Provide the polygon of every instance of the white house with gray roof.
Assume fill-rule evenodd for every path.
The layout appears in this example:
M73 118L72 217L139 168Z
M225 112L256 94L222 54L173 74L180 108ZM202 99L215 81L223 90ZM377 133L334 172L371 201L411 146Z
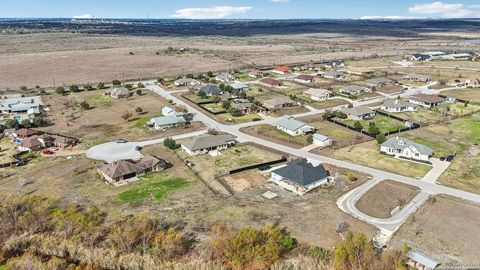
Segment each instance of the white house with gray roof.
M418 110L419 106L419 105L411 103L407 101L400 99L386 99L380 108L385 111L388 112L394 113L399 112L413 112Z
M292 136L306 135L307 134L313 133L314 129L314 127L294 118L294 117L288 115L284 115L276 124L276 128L287 133Z
M169 128L176 127L183 125L187 122L183 113L176 113L165 116L157 117L151 119L147 124L149 126L157 130L164 130Z
M36 116L40 115L42 111L43 104L39 96L35 96L33 97L17 97L2 99L0 99L0 112L4 115L3 119L9 119L13 118L19 122L26 119L31 120Z
M214 78L218 81L223 82L230 82L235 80L235 76L229 73L222 73L218 75Z
M322 147L326 147L332 145L333 141L330 137L318 133L314 133L312 137L313 141L313 144Z
M292 160L288 165L272 171L271 176L271 181L286 189L298 194L301 195L317 187L325 185L329 183L329 172L324 168L322 164L305 159Z
M339 91L344 94L352 96L357 96L363 93L368 93L372 92L372 89L368 87L364 86L355 85L352 85L341 88Z
M420 161L428 161L433 155L433 150L430 148L424 145L416 143L405 138L399 137L394 137L387 140L381 145L380 152L387 155L393 156L397 158L403 158Z
M355 120L366 120L374 118L376 116L376 112L369 108L365 106L357 106L359 107L346 108L340 111L347 115L348 119Z
M317 101L324 101L330 98L330 96L332 93L332 92L326 89L310 88L309 90L305 91L304 90L304 94L310 96L311 99Z
M226 149L231 147L236 144L235 136L227 134L223 135L214 135L206 134L208 135L203 135L182 143L181 148L187 153L192 156L195 155L207 154L211 151L217 151Z

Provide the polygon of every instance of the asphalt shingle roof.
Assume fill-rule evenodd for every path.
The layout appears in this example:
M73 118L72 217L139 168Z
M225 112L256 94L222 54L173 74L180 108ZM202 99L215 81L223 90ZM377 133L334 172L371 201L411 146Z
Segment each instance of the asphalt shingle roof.
M278 126L280 126L288 130L295 131L307 125L306 123L298 120L291 116L285 115L275 124Z
M315 167L305 159L301 159L299 160L295 160L291 162L286 166L273 171L272 173L274 173L283 177L303 186L307 186L320 180L325 179L329 175L325 168L321 165Z
M430 148L424 145L416 143L405 138L401 137L393 137L386 140L383 144L382 142L382 146L391 148L403 151L404 149L409 148L413 148L417 150L420 154L425 154L423 155L431 156L432 155L434 151Z

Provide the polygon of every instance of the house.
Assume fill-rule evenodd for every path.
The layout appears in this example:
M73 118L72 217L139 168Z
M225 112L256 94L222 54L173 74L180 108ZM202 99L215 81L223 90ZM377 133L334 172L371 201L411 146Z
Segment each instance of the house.
M231 105L233 107L239 110L240 111L244 114L249 113L255 113L264 112L266 109L253 103L246 99L235 99Z
M174 83L175 86L194 86L199 84L199 81L196 80L192 78L180 78L182 79L175 80Z
M327 71L320 75L324 78L335 80L345 80L346 78L346 77L343 73L336 71Z
M381 144L380 152L387 155L394 156L397 158L403 158L415 160L420 161L428 161L433 154L433 150L430 148L424 145L416 143L405 138L399 137L392 137L387 140Z
M77 140L72 138L67 137L58 135L48 135L53 138L53 146L57 148L63 149L67 147L74 146L77 142Z
M409 58L410 60L417 61L428 61L432 59L433 58L429 55L423 54L412 54Z
M445 99L436 95L420 94L416 94L418 95L413 95L409 97L409 102L415 104L419 105L423 107L430 108L434 107L439 106L445 103L446 101Z
M472 59L474 57L470 54L466 53L458 53L456 54L452 54L444 55L442 58L442 59L449 60L463 61Z
M275 111L287 107L292 107L296 105L296 103L290 99L285 97L277 97L279 98L274 98L266 100L263 102L263 106L269 110Z
M376 78L373 78L366 81L366 85L371 87L375 87L390 86L394 85L395 83L394 81L388 78L384 77L380 77Z
M157 130L164 130L169 128L176 127L183 125L187 122L183 113L176 113L171 115L153 118L147 123L147 126L151 127Z
M299 82L297 83L301 83L308 84L313 83L314 79L314 77L309 75L300 75L295 78L294 77L294 81Z
M12 133L13 137L16 138L17 142L24 139L35 135L39 135L40 133L39 131L27 128L21 128L23 129L19 129L13 132Z
M476 87L480 85L480 80L475 78L458 78L456 79L451 79L447 82L447 86L456 87Z
M10 98L0 99L0 113L4 114L8 118L12 118L20 122L23 120L31 120L35 117L42 114L42 108L43 104L39 96L32 97L14 97Z
M314 132L314 127L294 118L294 117L288 115L284 115L286 116L281 117L279 121L276 122L276 128L287 133L292 136L306 135Z
M20 151L28 151L26 152L37 151L49 147L64 148L75 145L77 142L77 140L70 138L58 135L43 134L41 135L36 135L28 137L20 141L20 143L17 148Z
M254 70L250 72L249 71L249 76L252 78L262 78L264 75L264 73L258 70Z
M235 81L235 76L229 73L222 73L218 75L214 78L218 81L223 82L228 82Z
M218 87L220 86L214 85L206 85L202 87L198 90L199 93L203 93L208 97L215 96L219 96L223 94L223 91Z
M154 172L162 171L170 167L170 163L167 161L154 156L148 155L137 161L129 160L125 160L115 161L109 164L103 164L97 167L97 170L101 176L103 178L109 183L116 185L120 185L124 184L138 180L138 177L143 175L147 173Z
M105 93L111 97L116 98L128 98L130 95L130 93L128 89L124 87L118 87L120 88L115 88Z
M410 112L417 111L419 107L419 105L413 104L409 102L405 101L401 99L386 99L380 108L385 111L393 113L398 112Z
M196 155L205 154L211 151L216 151L226 149L231 147L235 145L236 141L234 136L228 134L224 135L211 135L207 134L202 136L197 137L189 141L184 142L181 144L181 148L190 155Z
M429 76L418 74L411 73L403 76L403 79L406 80L414 82L421 82L426 83L430 81L431 80Z
M311 99L317 101L324 101L330 98L330 96L332 93L331 91L324 89L310 88L309 90L305 91L304 90L304 94L310 96Z
M314 164L306 159L292 160L288 165L272 171L270 180L286 189L301 195L317 187L325 185L329 183L329 172L324 168L322 164Z
M316 145L323 147L325 147L329 146L333 144L333 140L327 136L318 133L314 133L316 134L313 134L313 144Z
M230 85L233 89L234 90L239 93L240 92L245 92L249 90L249 86L245 84L239 83L232 83L234 84L230 84Z
M345 66L343 62L339 60L333 60L335 61L330 61L322 63L323 66L328 69L337 68L344 68Z
M163 116L167 116L175 114L177 112L174 109L167 106L166 106L162 108L162 114Z
M369 93L373 90L365 86L354 85L350 85L339 89L340 92L347 95L353 96L357 96L363 93Z
M408 259L407 264L414 269L421 270L433 270L440 266L440 263L429 257L417 251L410 251L406 254Z
M346 108L341 111L346 114L348 118L348 119L355 120L366 120L374 118L376 116L376 112L367 107L363 106L357 106L359 107Z
M374 74L375 72L375 70L369 68L365 68L366 67L362 68L350 68L346 70L346 72L353 75L364 76L369 76Z
M443 58L446 54L445 52L439 51L434 51L430 52L425 52L421 54L427 55L432 59L439 59Z
M283 82L282 81L271 78L265 78L261 80L260 79L260 83L267 86L272 87L278 87L283 86Z
M288 66L279 66L281 67L277 67L272 70L273 73L281 74L283 75L288 73L290 69L289 68Z

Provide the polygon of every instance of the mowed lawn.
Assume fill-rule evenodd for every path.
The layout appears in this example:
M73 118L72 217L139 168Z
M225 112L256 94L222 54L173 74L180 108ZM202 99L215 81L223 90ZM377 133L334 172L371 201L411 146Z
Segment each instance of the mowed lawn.
M184 188L189 185L189 182L182 178L164 178L153 175L146 175L148 176L141 177L139 181L132 185L132 188L122 193L118 194L118 199L122 201L130 203L143 200L149 199L160 200L166 196L167 194Z
M380 115L376 115L373 119L369 120L365 120L359 121L362 125L363 126L363 130L368 132L369 127L370 123L374 123L379 129L381 134L382 133L386 133L394 131L405 127L404 123L386 116ZM354 126L355 120L343 119L345 120L336 119L352 127Z
M441 93L444 95L457 97L456 98L467 100L471 102L472 103L480 103L480 88L469 88L465 89L461 89L449 90Z
M248 134L261 138L293 147L298 148L308 145L307 136L299 135L301 136L293 136L285 132L279 130L274 126L266 124L258 125L243 128L241 131Z
M376 141L372 141L355 145L336 150L327 154L330 156L337 159L348 161L354 163L402 175L417 178L421 178L432 169L430 166L407 161L380 154L379 150L379 146Z
M432 110L424 108L420 108L418 111L414 112L407 112L395 113L395 116L397 116L403 119L407 120L423 125L440 122L441 121L445 121L449 119L448 115L436 110Z

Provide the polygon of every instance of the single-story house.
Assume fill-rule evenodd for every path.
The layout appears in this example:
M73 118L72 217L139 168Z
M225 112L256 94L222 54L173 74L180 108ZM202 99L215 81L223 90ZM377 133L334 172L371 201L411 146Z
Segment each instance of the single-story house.
M229 73L222 73L218 75L214 78L218 81L223 82L230 82L235 80L236 79L235 76Z
M357 120L366 120L374 118L376 116L376 112L369 108L365 106L357 106L359 107L346 108L341 111L346 114L348 118L348 119Z
M428 61L432 59L430 55L422 54L412 54L409 58L410 60L417 61Z
M316 145L323 147L325 147L329 146L333 144L333 140L327 136L318 133L314 133L316 134L313 134L313 144Z
M263 102L263 106L269 110L276 111L274 110L279 110L286 107L292 107L296 105L296 102L288 98L284 97L277 97L279 98L274 98L266 100Z
M346 79L346 77L343 73L336 71L329 71L319 74L324 78L336 80L342 80Z
M310 96L311 99L317 101L323 101L329 99L332 92L328 90L324 89L310 88L309 90L305 91L304 90L304 94Z
M109 164L104 164L97 167L99 174L108 182L112 184L119 185L138 180L138 177L147 173L152 172L156 172L164 170L170 167L170 163L168 161L149 155L147 155L137 161L129 160L125 160L115 161Z
M291 116L287 115L286 115L282 117L281 117L279 121L276 122L276 128L287 133L292 136L306 135L314 132L314 127L305 123L305 122L298 120Z
M43 104L39 96L32 97L14 97L10 98L0 99L0 113L5 114L8 118L12 118L20 122L23 120L31 120L35 117L42 114L42 108Z
M206 85L202 87L198 90L199 94L201 92L205 93L205 95L209 97L214 96L218 96L223 94L223 92L220 88L220 87L216 85L213 85L209 84L211 85Z
M423 107L430 108L442 105L446 102L445 98L440 97L436 95L420 94L416 94L418 95L413 95L409 97L409 102L415 104L419 105Z
M173 108L166 106L162 108L162 114L163 116L167 116L175 114L176 112Z
M262 78L264 75L264 73L258 70L254 70L250 72L249 71L249 76L252 78Z
M408 259L407 264L414 269L421 270L435 270L440 264L439 262L417 251L410 251L406 254Z
M419 74L411 73L403 76L404 81L405 80L408 80L414 82L421 82L425 83L430 81L431 80L429 76Z
M279 66L281 67L277 67L272 70L273 73L281 74L283 75L288 73L290 69L288 66Z
M190 155L196 155L205 154L211 151L217 150L221 150L226 149L235 145L236 141L234 136L228 134L222 135L212 135L206 134L208 135L203 135L195 138L189 141L184 142L181 144L181 148Z
M299 83L310 84L308 83L313 83L314 79L314 77L310 75L300 75L296 77L295 76L294 81L295 81Z
M265 78L261 80L260 79L260 83L267 86L274 87L278 87L283 86L283 82L282 81L271 78Z
M458 60L456 61L465 60L469 60L473 58L474 57L470 54L466 53L459 53L455 54L451 54L445 55L441 58L443 59L450 60Z
M35 135L39 135L40 133L39 131L27 128L23 128L12 132L13 137L21 140Z
M330 61L322 63L322 64L324 67L329 69L334 68L341 68L345 67L344 63L340 60L332 60L334 61Z
M187 122L183 113L176 113L166 116L156 117L151 119L147 124L147 126L151 127L157 130L164 130L169 128L176 127L183 125Z
M115 88L105 93L111 97L116 98L128 98L130 95L130 93L128 89L124 87L118 87L120 88Z
M314 164L306 159L299 159L292 161L286 166L272 171L271 176L272 181L286 189L301 195L317 187L328 184L329 180L329 172L324 168L322 164Z
M249 113L255 113L264 112L266 109L253 103L246 99L235 99L232 103L232 105L231 106L239 110L240 111L244 114Z
M373 78L366 81L366 85L371 86L369 87L373 87L390 86L395 84L395 82L394 81L388 78L384 77L379 77L377 78Z
M428 161L431 156L433 156L433 150L430 148L424 145L416 143L405 138L399 137L398 136L390 138L381 144L380 152L387 155L409 159L421 161Z
M430 56L433 59L439 59L443 58L446 54L445 52L439 51L433 51L431 52L426 52L422 53L422 54Z
M20 141L20 143L17 148L20 151L29 151L27 152L36 151L50 147L64 148L66 147L75 145L78 142L74 139L58 135L42 134L44 135L36 135L28 137Z
M195 79L191 78L180 78L182 79L175 80L174 85L177 86L194 86L200 83L199 82L199 81Z
M419 107L419 105L413 104L404 100L400 99L386 99L380 108L385 111L394 113L397 112L410 112L417 111Z
M455 79L451 79L447 82L447 86L458 87L465 87L463 86L470 87L476 87L480 85L480 79L474 78L459 78Z
M229 85L236 91L241 92L245 92L249 90L249 86L245 84L241 83L234 83Z
M368 93L372 92L372 89L368 87L364 86L354 85L349 85L351 86L347 86L340 89L339 90L341 93L352 96L357 96L363 93Z

